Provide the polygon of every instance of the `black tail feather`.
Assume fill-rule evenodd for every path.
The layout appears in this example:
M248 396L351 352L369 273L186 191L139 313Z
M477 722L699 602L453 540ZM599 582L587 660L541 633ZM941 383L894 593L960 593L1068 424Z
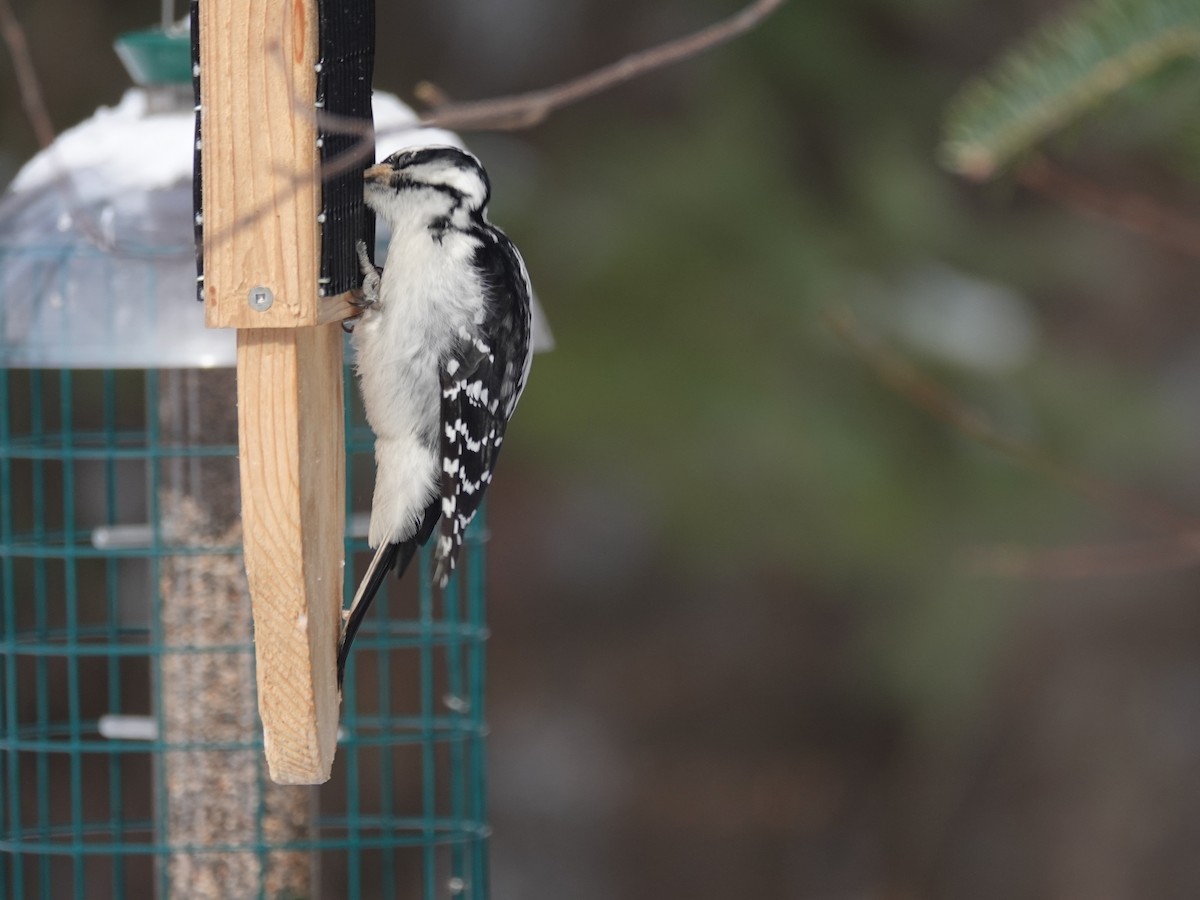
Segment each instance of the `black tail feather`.
M440 514L440 499L435 498L426 509L420 528L414 537L401 542L382 545L377 549L353 599L338 650L337 667L338 685L341 689L346 663L352 643L369 607L385 580L389 571L394 567L398 578L402 577L416 554L417 549L429 540Z
M416 547L415 541L411 540L382 545L377 550L358 589L352 602L338 651L337 666L337 674L339 690L342 684L345 666L351 645L367 611L389 572L396 563L398 556L403 556L405 566L413 557Z

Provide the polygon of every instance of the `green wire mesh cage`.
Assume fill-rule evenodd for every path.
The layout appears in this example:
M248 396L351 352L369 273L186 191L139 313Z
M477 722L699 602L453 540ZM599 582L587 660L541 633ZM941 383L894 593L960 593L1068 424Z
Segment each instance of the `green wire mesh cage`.
M53 151L31 159L0 199L0 900L44 898L485 898L488 890L484 696L483 520L469 532L462 564L445 591L431 589L427 559L377 599L355 643L346 674L338 752L330 782L317 788L274 785L267 776L256 700L251 607L242 563L233 336L206 328L195 295L192 164L194 117L190 95L132 88L119 103L58 136ZM347 542L344 592L348 596L367 562L365 515L373 483L373 440L347 371ZM413 118L396 100L382 121Z
M339 748L332 781L316 789L274 785L267 779L255 703L250 607L240 563L233 374L227 370L0 370L0 898L211 897L486 897L488 835L484 770L484 617L482 524L472 531L459 573L445 592L431 590L427 563L377 603L357 642L347 674ZM349 498L370 496L372 439L351 397L347 398ZM351 536L346 558L365 566L365 541ZM355 566L347 566L346 589L353 587Z

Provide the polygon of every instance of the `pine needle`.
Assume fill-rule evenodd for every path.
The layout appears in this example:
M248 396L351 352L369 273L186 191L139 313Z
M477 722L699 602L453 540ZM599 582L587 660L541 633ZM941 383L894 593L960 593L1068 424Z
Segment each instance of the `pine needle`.
M1200 56L1200 0L1094 0L1043 26L1003 57L987 75L966 85L950 106L941 154L944 166L977 181L989 178L1008 161L1133 82L1157 70L1170 61L1188 56Z

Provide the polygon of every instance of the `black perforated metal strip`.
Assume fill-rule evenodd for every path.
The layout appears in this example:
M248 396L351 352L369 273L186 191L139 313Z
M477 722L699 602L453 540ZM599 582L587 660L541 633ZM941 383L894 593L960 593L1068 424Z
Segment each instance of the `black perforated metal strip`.
M199 19L198 0L191 0L189 8L192 68L195 115L194 138L194 166L193 189L194 231L197 277L197 299L202 301L204 297L203 220L201 144L201 93L199 55Z
M362 134L318 126L322 166L327 168L348 153L358 153L359 159L347 171L323 177L322 242L320 274L322 295L334 296L359 286L362 276L354 248L358 240L365 240L370 254L374 253L374 218L368 214L363 201L363 170L374 163L374 140L372 130ZM320 59L317 77L317 108L337 116L362 122L366 127L372 124L372 84L375 38L375 0L323 0L319 7L320 37Z

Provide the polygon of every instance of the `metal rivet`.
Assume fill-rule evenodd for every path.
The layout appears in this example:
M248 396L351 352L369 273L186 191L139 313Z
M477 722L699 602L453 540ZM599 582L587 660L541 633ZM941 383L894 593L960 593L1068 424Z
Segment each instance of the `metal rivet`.
M250 290L248 297L248 302L251 308L260 312L268 310L273 304L274 300L273 293L269 288L262 286L256 286Z

